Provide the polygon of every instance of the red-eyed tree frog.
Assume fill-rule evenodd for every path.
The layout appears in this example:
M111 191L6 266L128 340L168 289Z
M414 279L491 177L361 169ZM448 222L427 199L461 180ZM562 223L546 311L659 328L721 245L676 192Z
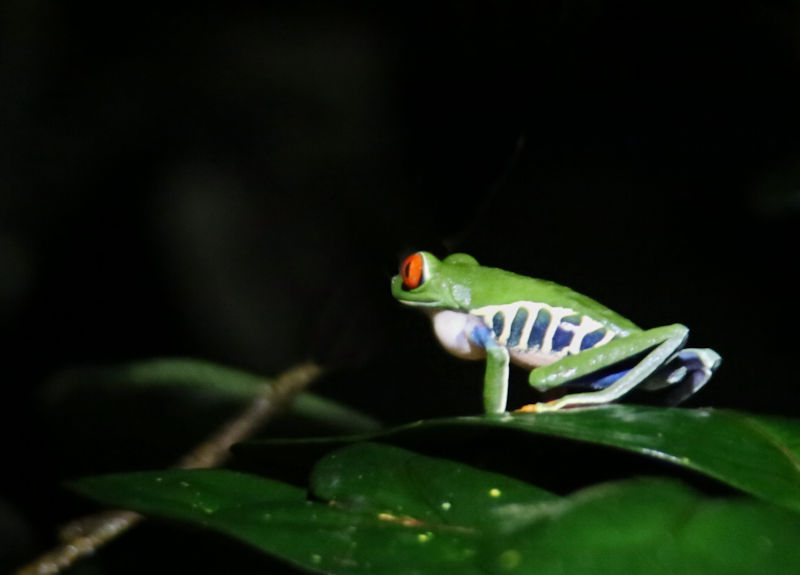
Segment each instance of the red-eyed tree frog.
M627 319L590 298L554 282L526 277L495 268L482 266L470 255L457 253L440 260L428 252L418 252L406 257L391 284L392 294L399 302L426 311L431 318L436 337L447 351L460 358L486 360L484 383L484 408L487 413L503 413L506 409L510 362L530 370L529 382L538 392L560 387L584 390L547 402L523 406L519 411L528 412L553 411L569 407L598 405L616 401L635 388L650 390L669 389L670 403L678 403L694 393L706 383L721 362L720 356L711 349L682 348L688 336L688 327L675 324L643 330Z

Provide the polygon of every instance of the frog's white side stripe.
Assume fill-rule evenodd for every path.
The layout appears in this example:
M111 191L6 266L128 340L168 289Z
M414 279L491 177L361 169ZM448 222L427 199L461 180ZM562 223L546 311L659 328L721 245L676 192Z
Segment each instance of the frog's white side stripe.
M607 329L603 325L587 316L581 316L581 321L579 325L570 324L566 322L561 324L560 328L565 330L572 331L574 335L567 349L567 354L571 355L579 353L581 351L585 336L597 330L602 328L606 329L605 333L599 341L587 347L597 347L611 341L615 335L612 331Z
M506 346L512 351L522 352L535 351L537 355L561 357L578 353L582 350L603 345L612 340L617 334L599 322L572 309L528 301L522 301L499 305L491 305L471 310L471 314L477 316L493 331L495 340L501 345ZM531 335L541 311L547 323L543 336L534 333L534 341L531 341ZM543 327L543 320L539 319L538 331ZM519 324L520 318L525 318L520 330ZM585 341L585 337L590 334L594 335ZM517 332L512 335L512 326Z

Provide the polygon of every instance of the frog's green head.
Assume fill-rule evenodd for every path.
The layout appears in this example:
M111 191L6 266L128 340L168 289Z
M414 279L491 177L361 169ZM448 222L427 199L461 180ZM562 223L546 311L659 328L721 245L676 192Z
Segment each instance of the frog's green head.
M417 252L407 257L400 266L400 274L393 277L391 286L393 296L402 303L413 306L455 309L469 309L472 295L469 283L470 271L479 265L473 257L466 254L453 254L441 261L428 252Z

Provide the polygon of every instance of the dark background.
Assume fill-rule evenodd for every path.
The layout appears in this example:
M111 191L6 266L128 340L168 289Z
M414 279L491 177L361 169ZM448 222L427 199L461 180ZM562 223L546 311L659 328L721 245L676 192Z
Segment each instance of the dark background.
M4 2L0 20L0 324L4 342L0 428L4 437L0 538L9 566L50 543L54 526L77 509L58 484L78 474L167 464L101 440L125 405L106 402L94 419L44 399L43 384L65 367L185 354L270 375L309 357L338 367L315 390L392 423L480 410L482 365L460 362L438 349L424 318L394 303L387 286L400 258L414 250L471 252L482 263L560 282L592 296L646 327L681 321L692 328L692 344L715 347L724 357L723 369L689 405L715 405L791 416L800 413L794 368L799 315L795 297L800 199L800 8L793 2L714 3L636 2L440 3L339 4L300 2L280 7L251 3L160 9L18 1ZM138 418L158 417L139 406Z

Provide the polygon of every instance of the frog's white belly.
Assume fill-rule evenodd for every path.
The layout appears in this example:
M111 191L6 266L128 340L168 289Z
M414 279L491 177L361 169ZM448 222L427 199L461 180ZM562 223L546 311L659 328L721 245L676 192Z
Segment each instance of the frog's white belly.
M628 334L610 329L598 321L569 309L536 302L521 301L508 304L486 306L473 310L469 313L447 310L436 310L432 315L434 330L439 341L446 350L459 357L469 359L479 359L485 357L485 350L478 344L472 341L469 335L479 324L488 328L497 344L508 349L511 361L516 364L530 369L552 363L568 355L576 354L583 350L603 345L618 335L623 336Z
M431 317L435 334L443 347L452 354L463 359L481 359L486 357L485 349L471 340L468 335L475 327L484 324L481 319L468 313L448 310L435 310Z

